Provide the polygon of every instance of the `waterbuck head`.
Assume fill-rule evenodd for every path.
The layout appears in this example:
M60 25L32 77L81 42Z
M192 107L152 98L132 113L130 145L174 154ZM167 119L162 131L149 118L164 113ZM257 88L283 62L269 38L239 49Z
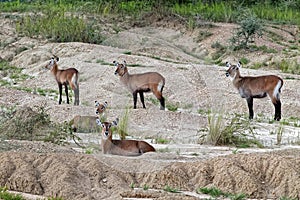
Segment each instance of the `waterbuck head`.
M99 103L98 101L95 101L96 115L100 115L100 114L104 113L104 112L106 109L108 105L106 101L102 104L103 103Z
M124 62L122 63L121 64L115 61L113 61L114 64L117 68L115 72L115 75L118 75L122 77L124 75L128 72L127 69L126 65L126 61L122 61Z
M59 60L59 57L58 57L54 55L50 60L49 62L45 67L46 69L50 70L54 69L53 68Z
M96 120L97 125L102 126L102 138L103 140L112 139L112 132L111 127L116 126L117 126L119 120L117 117L113 122L109 123L111 122L101 122L99 118L97 119Z
M226 76L231 78L232 81L235 77L236 77L239 72L239 68L241 67L241 63L239 62L238 61L237 65L232 65L228 62L226 62L226 66L229 68L226 70Z

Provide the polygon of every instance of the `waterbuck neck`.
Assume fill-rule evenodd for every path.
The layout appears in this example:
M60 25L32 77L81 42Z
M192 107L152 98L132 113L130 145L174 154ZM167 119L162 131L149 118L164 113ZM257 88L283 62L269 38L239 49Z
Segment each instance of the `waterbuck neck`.
M121 82L126 85L127 85L127 84L129 81L131 75L127 72L129 71L126 72L121 76L120 77Z
M56 75L58 71L58 65L55 63L52 68L51 71L54 75Z
M236 76L232 77L232 81L233 85L237 88L239 88L242 84L243 77L241 76L239 70L237 70L235 75Z

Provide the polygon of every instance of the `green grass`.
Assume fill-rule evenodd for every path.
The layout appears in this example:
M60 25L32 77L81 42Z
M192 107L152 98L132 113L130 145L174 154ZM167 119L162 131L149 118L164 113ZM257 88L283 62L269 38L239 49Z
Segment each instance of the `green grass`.
M205 188L200 188L195 191L200 194L202 193L203 194L207 194L213 197L214 198L226 197L232 200L242 200L246 199L247 196L244 194L236 194L226 193L219 189L215 187L209 187L211 188L203 187Z
M65 9L56 9L50 8L47 10L45 10L43 14L35 13L35 15L29 14L21 17L21 19L17 22L16 27L17 32L22 35L35 38L40 37L40 36L51 41L58 42L80 42L100 44L104 39L101 33L101 28L96 24L92 22L86 21L83 17L79 15L66 13Z
M173 111L173 112L177 111L179 107L178 103L174 104L175 103L168 103L167 102L166 107L169 111Z
M128 129L129 113L129 106L126 106L126 107L120 119L119 120L117 131L119 135L119 136L121 139L125 139L128 134Z
M18 194L12 194L7 191L7 188L4 187L0 187L0 199L3 200L27 200L20 195Z
M232 145L239 148L245 148L250 147L254 145L261 148L264 146L255 138L254 129L251 125L248 119L236 114L232 116L227 119L223 113L213 112L208 115L208 132L205 139L205 143L216 145Z
M176 188L174 188L168 185L167 184L164 188L164 192L165 191L173 193L180 193L178 189Z
M171 142L167 139L161 138L156 138L155 140L157 144L168 144Z
M158 16L170 16L174 17L174 15L180 19L184 19L186 26L191 29L195 27L202 27L202 24L198 22L199 18L204 21L223 22L238 22L241 12L248 11L263 20L273 21L277 23L300 24L300 11L295 0L289 1L279 1L275 3L268 1L261 2L249 1L240 2L238 6L235 1L164 1L150 1L142 0L136 1L128 0L130 1L109 0L81 1L77 0L73 1L65 0L56 1L52 0L42 2L37 0L29 1L25 1L15 0L17 1L1 2L0 12L22 12L26 14L18 16L16 25L18 33L33 37L42 37L53 41L60 42L76 41L100 44L105 38L101 31L101 17L112 18L116 21L127 21L131 23L137 22L141 23L142 20L152 20L150 19L145 19L146 13L154 13ZM199 33L198 40L202 40L210 35L210 31L203 31ZM122 28L113 25L115 32L119 32ZM27 49L19 49L22 51Z

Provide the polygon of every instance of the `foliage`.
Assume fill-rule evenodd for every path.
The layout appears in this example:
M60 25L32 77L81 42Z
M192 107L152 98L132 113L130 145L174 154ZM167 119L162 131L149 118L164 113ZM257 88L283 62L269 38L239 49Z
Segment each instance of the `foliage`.
M298 64L297 60L288 60L284 59L282 60L277 62L273 62L272 61L271 66L275 67L275 68L280 70L285 73L300 74L300 64Z
M254 14L246 11L247 12L243 13L240 17L240 19L238 22L239 26L236 30L234 35L233 36L230 40L234 48L234 50L248 48L249 43L253 42L256 36L261 37L263 34L263 24L261 20Z
M27 1L13 0L9 1L1 2L0 11L3 12L25 12L38 14L42 13L45 14L53 11L54 10L59 10L65 14L67 13L71 16L75 14L82 15L113 16L118 16L114 19L121 20L128 20L125 16L129 16L132 22L139 22L144 19L145 14L154 13L158 16L159 15L164 16L168 15L177 16L185 20L187 25L192 28L201 25L199 21L230 22L237 22L241 10L248 9L259 18L263 20L268 20L281 23L299 24L300 20L300 6L299 0L295 0L285 1L281 0L265 1L243 1L238 4L235 0L225 1L220 1L210 0L206 1L176 0L163 1L159 0L152 1L144 0L133 1L133 0L124 1L116 0L107 0L83 1L77 0L73 1L67 0L55 0L43 1L37 0ZM94 18L90 18L89 23L93 21L101 22ZM73 23L77 20L73 19L69 22ZM64 25L69 25L64 21L63 21ZM31 27L37 27L34 23Z
M119 135L120 139L125 139L128 134L128 127L129 113L129 109L128 105L125 109L121 118L119 121L117 131Z
M233 145L237 147L248 147L254 144L259 147L264 147L259 141L255 139L254 135L254 131L250 124L250 122L237 114L229 121L225 119L223 114L218 114L213 112L208 115L208 133L206 137L206 141L204 142L214 145Z
M6 119L1 120L0 127L0 137L6 139L30 140L31 141L42 141L51 142L57 144L65 144L68 138L71 138L76 142L81 139L73 134L71 126L66 121L62 124L54 123L50 120L50 117L47 113L45 105L35 106L33 109L29 107L23 107L16 110L12 113L7 115Z
M210 187L212 188L203 187L205 188L201 188L197 189L197 193L201 193L210 195L215 198L223 196L231 199L232 200L242 200L246 199L246 195L244 194L236 194L226 193L215 187Z
M21 196L22 195L16 194L18 195L12 194L8 192L6 187L0 187L0 199L3 200L27 200Z
M63 9L48 9L50 10L45 10L43 14L37 13L31 14L31 13L24 16L17 22L16 29L19 34L23 34L30 37L41 37L57 42L82 42L100 44L104 38L99 31L100 27L97 27L94 23L85 21L83 17L73 14L66 13Z
M168 185L167 184L164 188L164 192L165 191L173 193L179 193L178 189L172 187Z

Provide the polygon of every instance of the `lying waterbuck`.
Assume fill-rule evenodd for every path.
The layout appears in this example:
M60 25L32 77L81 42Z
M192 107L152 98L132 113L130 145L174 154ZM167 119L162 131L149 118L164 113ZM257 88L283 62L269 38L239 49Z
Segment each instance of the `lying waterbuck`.
M133 140L113 140L112 137L112 132L111 128L112 126L116 126L118 122L118 119L117 119L111 123L107 122L103 122L103 123L98 119L97 118L96 123L100 126L102 126L102 131L101 136L102 134L101 144L102 152L105 154L109 154L125 156L137 156L147 152L155 152L155 151L154 147L147 143L148 142Z
M144 102L144 92L152 92L160 102L160 109L163 110L165 109L165 101L163 95L162 97L162 93L165 83L165 78L160 74L156 72L149 72L138 74L129 74L125 61L121 64L115 61L112 62L117 66L117 68L115 72L115 75L119 75L120 77L121 82L126 86L133 95L134 105L134 109L136 109L137 97L137 93L139 93L141 101L143 105L143 108L146 108Z
M67 99L67 103L69 104L68 87L69 84L71 88L74 92L75 98L74 105L79 105L79 86L78 82L79 74L78 70L74 68L70 68L63 70L58 69L58 67L57 63L59 60L59 58L55 56L53 56L50 61L45 67L46 68L50 70L54 76L57 82L59 89L59 104L61 104L62 100L62 86L64 85Z
M106 109L108 105L106 101L104 103L100 103L97 101L95 101L95 107L96 109L95 114L98 116L85 116L77 115L71 120L69 124L71 125L73 131L76 132L97 132L100 130L98 125L96 123L95 125L95 120L99 119L102 121L104 121L106 117L105 114Z
M226 76L231 78L234 86L238 89L239 93L242 98L246 98L248 106L249 112L249 118L253 120L253 98L263 98L269 96L275 108L275 115L274 120L280 121L281 117L281 106L280 95L281 89L283 85L283 81L280 77L273 75L258 76L256 77L246 76L244 77L240 75L239 69L241 66L240 62L236 65L232 65L226 61L226 66L230 68L226 72Z

